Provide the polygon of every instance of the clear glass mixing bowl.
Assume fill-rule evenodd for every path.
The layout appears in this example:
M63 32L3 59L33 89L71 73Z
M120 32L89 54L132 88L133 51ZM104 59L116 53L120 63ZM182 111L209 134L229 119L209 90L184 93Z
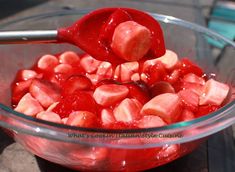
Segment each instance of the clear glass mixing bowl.
M194 120L186 122L182 122L163 127L142 129L124 130L91 129L74 127L57 124L36 119L14 111L11 108L11 84L18 70L24 68L28 68L32 66L38 57L44 54L50 53L54 54L68 50L80 51L77 47L66 44L49 44L29 45L0 45L0 54L1 63L0 72L0 124L5 130L9 131L16 141L20 143L28 150L34 154L52 162L60 164L64 166L78 170L107 171L129 171L149 169L172 161L190 152L209 136L229 126L235 122L235 102L234 100L222 108L215 112ZM152 16L161 23L165 36L166 47L175 51L181 57L188 57L204 68L208 73L215 72L220 80L234 86L234 76L225 74L218 71L214 65L210 50L205 41L207 36L217 41L222 41L235 48L234 43L211 31L203 27L174 17L151 13ZM28 17L0 25L1 30L53 29L70 25L75 21L88 12L87 10L71 10L51 13ZM224 66L225 70L232 74L234 73L232 67ZM183 38L187 38L186 42Z

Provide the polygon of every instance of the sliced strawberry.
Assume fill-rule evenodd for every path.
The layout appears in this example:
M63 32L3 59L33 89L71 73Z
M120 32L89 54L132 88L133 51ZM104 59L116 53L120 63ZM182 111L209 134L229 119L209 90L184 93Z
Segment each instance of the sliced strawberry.
M34 98L35 97L38 100L43 107L47 108L52 104L58 101L59 101L60 97L60 90L56 86L49 82L44 80L37 80L37 79L33 81L30 87L30 92Z
M85 70L87 73L91 73L95 72L98 68L101 62L102 61L99 61L90 56L90 55L87 54L81 59L80 64Z
M128 94L129 91L127 87L123 85L110 84L108 85L103 85L99 87L96 88L94 92L93 96L97 104L104 106L108 106L113 105L118 102L125 98Z
M111 63L107 62L101 62L97 70L96 74L100 76L104 79L108 79L112 78L113 74L113 71Z
M144 82L138 81L136 82L134 82L126 84L124 85L128 87L129 91L128 97L131 98L132 98L136 99L143 104L147 103L146 102L150 100L150 94L148 88Z
M36 74L38 73L33 70L21 70L18 74L18 76L19 80L23 80L26 81L27 80L36 78L38 74Z
M76 76L72 76L68 79L67 80L63 86L63 95L66 94L72 94L74 91L79 90L89 90L91 88L92 84L90 80L90 78L89 80L86 76L80 75L74 75Z
M53 110L53 111L61 116L61 118L68 117L70 113L71 113L74 111L88 111L95 114L97 113L97 105L90 94L83 91L78 91L78 90L71 94L67 95L62 98L59 103Z
M86 127L93 127L91 128L97 127L98 123L98 119L96 115L88 111L77 111L70 113L68 119L66 123L66 124L71 126Z
M79 63L80 59L80 58L75 52L71 51L67 51L63 53L59 56L59 62L63 64L68 64L73 66Z
M137 126L140 128L146 128L159 127L167 125L160 117L153 115L145 115L147 116L143 116L137 123Z
M134 73L138 72L139 68L139 63L137 62L127 62L122 64L121 63L120 70L120 78L122 82L127 82L131 81L131 78Z
M147 83L149 78L148 77L145 73L141 73L140 76L141 81L145 82L146 83Z
M221 105L227 96L229 92L229 86L223 83L218 82L213 79L211 79L207 81L204 87L203 92L200 97L199 104L202 105L206 105L210 104L213 105L217 105L217 106Z
M154 97L161 94L166 93L175 93L175 91L173 87L170 83L163 81L159 81L161 82L157 82L152 86L151 86L150 90L152 98L153 97Z
M140 104L142 103L136 103L133 99L125 98L114 110L114 116L117 121L124 122L132 122L136 119L139 118L139 113L142 105Z
M204 78L198 76L192 73L190 73L186 74L183 78L184 83L185 82L194 83L202 85L205 85L205 81Z
M197 111L199 103L199 95L192 91L193 90L186 89L184 90L180 90L182 91L178 92L178 94L183 103L183 104L185 107L185 108L194 112Z
M160 117L165 121L168 123L171 123L176 121L180 113L181 109L181 102L179 97L177 94L169 93L164 93L166 94L162 94L155 97L145 104L141 110L141 114L146 115L155 115Z
M49 55L45 55L40 58L37 65L38 68L44 70L50 70L52 69L59 64L59 62L57 58L55 56L51 55L47 54Z
M60 73L64 74L71 73L73 69L71 65L67 64L61 64L57 65L54 69L55 74L56 73Z
M39 102L35 99L32 97L30 93L28 93L24 95L19 102L17 106L14 110L18 112L22 113L29 116L34 116L38 113L42 111L43 111L43 109Z
M23 96L27 93L28 93L30 85L31 85L32 81L33 80L26 80L28 81L23 81L15 83L12 88L12 101L13 105L17 104Z
M36 118L43 120L44 120L57 123L62 123L61 119L59 115L53 112L41 111L43 112L38 113L36 116Z
M178 57L176 53L170 50L166 50L166 52L163 56L156 59L156 61L161 61L164 66L166 69L170 69L170 70L172 69L177 65L178 61Z
M121 66L119 65L117 66L116 67L114 71L114 74L113 79L118 80L120 80L121 72Z
M186 58L182 59L179 63L179 67L181 74L181 76L185 75L189 73L193 73L198 76L201 77L203 74L203 72L201 68Z
M119 57L128 61L137 61L143 57L149 50L151 47L151 41L152 43L151 37L151 33L149 29L133 21L125 21L127 22L120 23L115 29L112 39L111 47L112 49Z
M105 126L105 128L112 129L132 129L137 128L135 124L136 123L130 123L118 121L116 121L113 123Z
M101 119L102 125L106 126L107 125L113 124L115 121L115 117L114 119L113 113L111 109L103 109L101 112Z

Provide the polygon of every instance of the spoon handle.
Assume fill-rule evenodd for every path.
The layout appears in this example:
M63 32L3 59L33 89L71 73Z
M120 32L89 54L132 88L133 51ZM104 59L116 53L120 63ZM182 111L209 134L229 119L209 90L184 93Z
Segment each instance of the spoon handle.
M58 33L57 30L39 30L35 31L33 30L29 30L27 31L1 31L0 34L0 44L16 44L35 43L48 43L59 42L57 41L57 37Z

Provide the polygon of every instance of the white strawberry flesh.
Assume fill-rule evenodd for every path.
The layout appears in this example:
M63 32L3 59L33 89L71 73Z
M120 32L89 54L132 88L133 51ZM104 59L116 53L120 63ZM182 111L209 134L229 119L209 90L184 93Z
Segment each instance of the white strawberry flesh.
M109 106L114 104L123 99L127 96L129 91L127 87L123 85L111 84L107 84L109 85L102 85L96 88L94 92L93 97L97 104L104 106Z
M178 61L178 57L176 53L170 50L166 50L166 53L161 57L156 59L156 61L158 61L162 62L162 63L165 67L167 69L172 69L177 65Z
M112 39L111 47L114 52L115 53L121 58L125 59L127 61L137 61L143 57L149 50L151 46L151 34L150 30L143 26L133 21L128 21L126 22L121 23L115 28L114 33Z
M209 79L204 86L203 93L201 94L199 104L202 105L221 105L226 98L229 92L229 86L223 83L218 82L213 79Z
M56 73L60 73L65 74L70 73L72 70L72 66L68 64L61 64L57 65L54 69L55 74Z
M20 74L21 74L21 79L26 81L27 80L31 79L36 78L38 74L34 71L32 70L22 70Z
M141 110L141 114L146 115L155 115L160 117L165 121L168 123L171 123L176 121L179 115L181 107L181 103L180 99L178 95L173 93L166 93L157 96L153 98L148 102L145 104Z
M114 116L116 120L116 121L125 122L132 122L138 118L139 118L140 111L142 106L140 102L137 103L137 99L135 102L133 99L126 98L115 108L113 112L114 112Z
M24 95L19 102L17 106L14 110L18 112L22 113L29 116L34 116L38 113L44 110L43 108L37 100L32 97L30 93L28 93Z

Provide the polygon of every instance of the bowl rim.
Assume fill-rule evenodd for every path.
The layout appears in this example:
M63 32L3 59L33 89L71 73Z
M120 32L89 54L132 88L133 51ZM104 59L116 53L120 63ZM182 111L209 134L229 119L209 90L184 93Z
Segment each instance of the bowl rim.
M0 109L16 117L16 120L23 123L34 122L38 124L32 126L45 128L50 127L56 127L52 130L59 129L66 129L74 131L78 131L96 133L98 132L115 134L118 133L127 133L148 132L171 131L175 129L179 129L183 130L190 127L195 126L199 127L202 126L206 126L205 122L216 122L219 118L223 117L227 114L232 112L235 108L235 99L233 101L214 112L196 119L190 121L180 122L172 124L166 126L149 128L139 129L115 129L93 128L87 128L70 126L62 124L59 124L42 120L29 116L23 114L15 111L9 107L4 105L5 104L0 103ZM235 48L235 42L228 39L217 33L197 24L187 21L171 16L154 13L148 13L153 16L157 20L166 23L182 26L191 30L208 35L209 35L225 42L231 46ZM78 15L85 14L93 10L90 9L80 10L76 10L61 10L48 13L34 15L27 17L20 18L1 24L0 25L0 29L4 29L6 27L20 22L24 22L28 20L37 19L41 19L49 17L68 15ZM198 136L198 139L214 133L223 129L232 124L230 123L226 123L226 125L220 126L220 128L204 135ZM6 128L13 128L10 126L0 120L0 125ZM20 130L16 128L15 131ZM233 120L232 122L233 124L235 120ZM27 131L23 132L27 133ZM33 134L29 132L28 133Z

